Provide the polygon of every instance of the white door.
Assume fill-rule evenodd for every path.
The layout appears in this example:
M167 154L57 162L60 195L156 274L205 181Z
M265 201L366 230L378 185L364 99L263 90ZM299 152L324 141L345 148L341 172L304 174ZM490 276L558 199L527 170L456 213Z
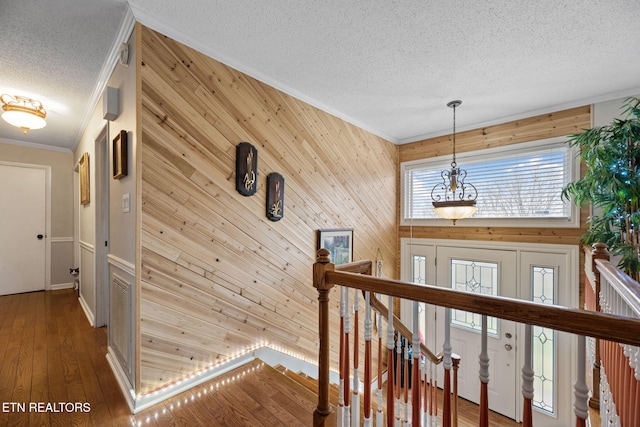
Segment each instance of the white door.
M436 269L436 285L461 291L513 298L517 298L517 259L515 251L511 251L439 246L436 251L437 264ZM489 409L516 420L517 396L515 390L518 360L516 354L516 323L488 317L488 338L489 376L488 391ZM481 351L481 315L459 310L451 310L450 335L452 351L462 357L458 375L458 388L459 396L476 403L480 401L479 358ZM443 308L438 308L436 319L437 342L443 342L445 313Z
M45 169L0 164L0 295L4 295L41 290L45 290L46 230L46 173Z

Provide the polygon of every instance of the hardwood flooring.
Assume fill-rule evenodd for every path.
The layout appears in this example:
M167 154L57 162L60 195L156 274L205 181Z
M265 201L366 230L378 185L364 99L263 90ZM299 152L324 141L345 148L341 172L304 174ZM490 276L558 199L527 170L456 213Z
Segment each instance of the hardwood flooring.
M107 350L107 328L91 328L72 289L4 296L0 297L0 426L284 426L311 425L313 411L317 401L315 395L306 388L259 361L255 361L135 415L131 413L105 357Z
M134 415L130 411L105 357L107 350L107 328L91 328L72 289L4 296L0 297L0 426L172 426L310 426L317 401L308 378L298 382L293 375L284 375L268 365L257 360ZM461 399L459 427L477 426L477 406ZM489 425L513 427L520 424L492 413Z

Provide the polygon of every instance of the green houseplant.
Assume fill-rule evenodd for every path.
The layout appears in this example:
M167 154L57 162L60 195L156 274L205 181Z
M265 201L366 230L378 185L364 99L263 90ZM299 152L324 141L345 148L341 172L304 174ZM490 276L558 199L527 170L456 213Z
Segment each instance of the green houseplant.
M592 205L593 210L588 220L588 230L582 235L582 243L588 245L599 242L607 244L612 255L620 257L618 266L637 281L640 277L640 263L639 259L640 239L640 212L639 208L640 194L640 98L627 98L623 105L623 119L614 119L611 124L586 130L581 133L571 135L568 142L580 148L580 156L586 166L586 170L582 178L569 184L563 189L562 196L565 199L573 198L575 204L579 206Z

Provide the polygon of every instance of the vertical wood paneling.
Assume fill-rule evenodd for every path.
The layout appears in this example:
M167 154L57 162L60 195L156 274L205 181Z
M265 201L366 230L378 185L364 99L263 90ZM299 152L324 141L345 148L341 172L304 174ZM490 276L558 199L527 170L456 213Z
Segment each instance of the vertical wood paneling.
M139 172L141 177L140 294L140 393L145 393L262 342L287 349L310 359L317 358L317 293L311 282L311 267L315 259L315 229L353 227L355 233L354 258L374 260L379 247L384 257L384 276L397 278L397 227L396 208L398 148L384 140L306 104L157 33L141 27L141 103L139 114L141 141ZM258 192L249 198L235 191L235 146L245 140L258 148ZM273 223L265 217L266 175L276 171L285 177L285 218ZM333 292L334 329L338 328L337 294ZM337 342L331 351L337 354Z

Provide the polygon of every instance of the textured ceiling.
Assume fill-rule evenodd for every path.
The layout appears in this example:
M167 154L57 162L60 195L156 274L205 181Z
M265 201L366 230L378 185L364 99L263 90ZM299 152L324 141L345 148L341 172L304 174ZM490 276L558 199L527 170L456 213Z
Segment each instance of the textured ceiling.
M638 0L568 1L533 1L507 0L478 2L454 0L326 0L322 2L296 1L128 0L136 20L282 90L398 144L451 132L451 111L445 104L452 99L464 100L457 114L458 129L462 130L610 99L640 94L640 49L633 36L640 10ZM0 91L37 96L49 111L47 128L29 133L23 140L73 148L101 82L106 56L119 44L117 32L128 9L125 0L80 0L32 1L4 0L0 4L0 23L4 27L0 41ZM2 138L21 139L21 134L2 122L0 132Z
M123 0L0 0L0 94L23 95L41 101L47 112L47 125L44 129L30 131L26 136L18 129L0 119L0 138L15 141L25 141L33 144L50 145L71 149L75 146L99 93L95 94L102 70L114 43L121 23L128 9L127 3Z

